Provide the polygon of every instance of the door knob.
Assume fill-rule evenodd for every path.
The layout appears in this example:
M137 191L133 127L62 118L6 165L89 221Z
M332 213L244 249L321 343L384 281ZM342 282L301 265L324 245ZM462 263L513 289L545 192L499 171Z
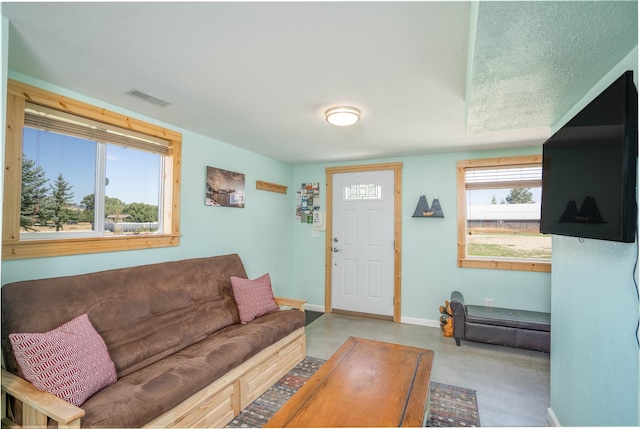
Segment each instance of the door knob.
M334 253L339 252L343 249L340 249L336 247L335 247L332 249Z

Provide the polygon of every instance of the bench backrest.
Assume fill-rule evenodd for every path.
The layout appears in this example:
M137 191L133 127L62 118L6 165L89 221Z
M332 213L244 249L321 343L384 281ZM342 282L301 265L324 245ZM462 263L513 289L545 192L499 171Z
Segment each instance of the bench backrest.
M85 313L104 340L120 377L159 360L203 339L212 333L240 321L230 282L230 276L247 278L239 255L227 255L168 262L73 276L17 282L5 285L1 288L2 350L6 366L10 372L23 376L13 355L8 335L17 332L47 332Z

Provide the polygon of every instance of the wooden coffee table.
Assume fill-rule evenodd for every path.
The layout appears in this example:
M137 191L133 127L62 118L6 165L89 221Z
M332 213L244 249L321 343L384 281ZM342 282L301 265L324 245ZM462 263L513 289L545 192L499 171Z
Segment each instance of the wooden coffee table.
M429 385L434 352L430 350L350 337L318 371L272 418L264 427L385 427L406 426L421 427L425 425L429 412Z

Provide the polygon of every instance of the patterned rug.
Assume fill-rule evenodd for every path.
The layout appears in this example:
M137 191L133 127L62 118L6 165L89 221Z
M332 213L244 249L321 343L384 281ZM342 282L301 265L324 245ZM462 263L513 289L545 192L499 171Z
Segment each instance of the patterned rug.
M322 365L326 361L308 356L299 364L246 408L225 427L232 428L259 428L264 426L272 417ZM431 393L430 416L427 427L479 427L480 425L475 390L431 382Z
M427 427L480 427L480 423L477 404L476 391L471 389L438 383L431 381L430 386L431 393L430 416Z

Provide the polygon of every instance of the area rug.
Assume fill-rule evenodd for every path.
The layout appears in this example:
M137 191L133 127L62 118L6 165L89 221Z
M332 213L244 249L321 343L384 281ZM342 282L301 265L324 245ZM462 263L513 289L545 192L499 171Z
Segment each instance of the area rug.
M431 391L430 416L427 426L432 427L480 427L480 421L478 411L476 395L476 391L471 389L433 382L429 385Z
M246 408L225 427L232 428L259 428L264 426L271 418L326 361L308 356L262 395ZM479 427L480 423L475 390L452 386L431 381L431 392L430 415L427 427Z
M321 312L317 312L308 310L305 310L306 324L307 325L321 317L325 313Z

